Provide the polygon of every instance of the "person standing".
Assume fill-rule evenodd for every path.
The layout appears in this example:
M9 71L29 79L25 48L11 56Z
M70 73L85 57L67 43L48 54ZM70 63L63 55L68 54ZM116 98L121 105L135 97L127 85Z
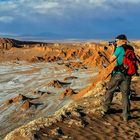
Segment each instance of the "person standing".
M103 109L104 113L107 113L111 105L112 99L113 101L113 96L116 89L119 88L122 94L122 105L123 109L122 116L124 121L128 121L130 118L131 117L130 112L130 101L129 97L130 91L131 77L133 76L127 75L126 75L122 72L116 69L115 69L112 71L112 75L110 80L107 85L107 91L105 95L103 106ZM123 45L126 45L128 41L126 35L122 34L120 35L119 35L115 38L116 44L116 48L113 54L110 59L110 62L112 62L116 60L116 64L115 68L117 68L117 67L122 65L125 53L125 49L124 49Z

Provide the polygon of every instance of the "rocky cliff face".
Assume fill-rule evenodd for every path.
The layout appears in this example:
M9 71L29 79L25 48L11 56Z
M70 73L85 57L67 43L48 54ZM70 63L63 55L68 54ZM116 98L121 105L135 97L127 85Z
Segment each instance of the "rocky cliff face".
M108 66L109 62L109 60L108 60L112 50L113 49L100 44L94 43L41 43L34 43L32 44L31 42L27 44L27 41L26 43L18 41L16 41L11 39L1 38L0 41L0 49L1 54L0 61L17 60L24 60L32 62L40 62L44 61L47 62L62 61L71 60L82 61L82 64L84 66L91 66L95 67L96 66L100 68L104 68ZM74 65L78 67L81 65L80 63L74 64L75 63L71 64Z
M100 68L104 68L108 66L109 64L109 58L113 51L113 47L107 46L107 43L100 43L100 44L92 42L80 43L46 43L32 42L20 41L12 39L4 38L0 38L0 52L1 54L0 61L9 60L24 60L32 62L40 62L44 61L47 62L54 62L61 60L61 61L72 60L77 60L82 61L82 64L86 66L91 66ZM132 42L132 44L135 48L136 52L139 53L139 48L140 44L139 41L134 41L136 42ZM8 50L10 51L5 51Z
M28 47L28 44L30 46L34 45L43 46L44 44L48 44L46 43L40 42L26 41L21 41L13 39L7 38L0 38L0 49L2 49L7 50L12 48L13 47L20 48L24 47Z
M14 45L14 43L12 42L13 41L7 38L0 38L0 49L7 49L5 50L11 49Z

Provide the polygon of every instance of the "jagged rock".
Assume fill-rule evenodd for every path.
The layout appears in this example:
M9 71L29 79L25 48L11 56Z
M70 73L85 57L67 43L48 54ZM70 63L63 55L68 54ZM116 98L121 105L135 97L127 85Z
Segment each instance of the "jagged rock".
M74 94L78 94L75 92L74 91L74 90L70 88L69 88L65 89L65 90L61 95L62 99L63 98L66 96L70 96Z
M65 135L64 134L61 128L59 127L56 128L52 130L51 131L50 133L55 136L61 135Z
M87 67L81 62L67 62L69 63L65 63L65 66L73 70L83 69L87 69Z
M69 86L71 83L62 82L58 80L55 80L51 82L47 85L50 86L57 88L60 88Z
M38 99L38 98L30 98L30 97L28 97L21 94L20 94L19 95L13 98L12 98L7 101L7 104L12 104L12 103L20 102L20 101L26 101L27 99L29 102L30 100ZM24 106L24 105L23 106ZM23 108L24 108L24 107Z
M69 80L77 79L79 77L71 76L69 77L64 78L65 82L67 80Z
M42 103L33 103L28 100L25 100L22 105L21 108L26 110L33 106L33 107L37 108L39 106L44 104Z
M15 97L12 99L14 103L15 102L20 102L18 101L22 100L22 95L20 93L19 95Z
M21 99L23 101L28 100L32 100L37 99L39 98L32 98L25 96L21 94L20 93Z
M66 116L62 114L63 115L61 115L57 117L57 121L60 122L65 121L63 120L67 117Z
M30 108L30 105L28 100L27 100L22 104L21 108L26 110Z
M64 112L57 116L57 120L62 122L63 121L66 119L69 119L71 117L72 113L69 111L64 111Z
M89 124L85 121L80 119L80 120L71 119L63 122L66 123L70 126L72 126L74 124L78 126L79 127L83 127L83 128L87 126Z
M22 97L20 94L19 95L15 97L8 100L7 103L8 104L9 104L21 101Z
M31 60L31 62L41 62L45 61L45 58L40 56L34 56Z
M80 110L79 112L76 108L72 113L72 115L79 117L85 117L86 115L87 114L82 111Z
M14 45L14 44L11 39L5 38L0 38L0 49L4 49L7 50L11 49Z

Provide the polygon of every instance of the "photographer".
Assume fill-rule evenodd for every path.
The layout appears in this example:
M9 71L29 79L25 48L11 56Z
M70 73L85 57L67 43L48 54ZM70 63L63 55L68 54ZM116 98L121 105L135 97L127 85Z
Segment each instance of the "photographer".
M130 75L126 75L121 71L117 70L116 72L115 68L112 73L112 76L110 80L107 85L107 90L104 101L103 108L104 113L107 113L108 109L109 110L113 97L115 91L118 86L121 92L122 92L122 96L123 112L123 119L124 121L128 121L130 118L130 106L129 93L131 81L131 77ZM119 35L116 37L114 42L110 42L110 45L113 45L114 49L114 52L110 59L110 62L112 62L116 60L116 67L122 65L125 53L125 49L124 49L123 45L126 45L128 41L126 36L122 34L123 35Z

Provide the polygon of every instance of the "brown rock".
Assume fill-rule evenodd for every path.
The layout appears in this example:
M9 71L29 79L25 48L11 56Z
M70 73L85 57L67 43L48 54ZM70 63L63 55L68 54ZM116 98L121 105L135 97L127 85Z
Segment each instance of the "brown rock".
M72 90L74 89L69 88L65 89L65 90L61 95L62 99L63 98L66 96L70 96L74 94L75 94L77 93Z
M71 84L71 83L62 82L58 80L54 80L47 85L50 86L57 88L60 88L65 87Z
M29 101L27 100L22 104L21 108L26 110L29 109L30 105Z
M22 97L23 96L19 95L17 96L12 99L14 103L15 102L19 102L22 98Z
M79 77L72 76L64 78L65 82L67 80L77 79Z

